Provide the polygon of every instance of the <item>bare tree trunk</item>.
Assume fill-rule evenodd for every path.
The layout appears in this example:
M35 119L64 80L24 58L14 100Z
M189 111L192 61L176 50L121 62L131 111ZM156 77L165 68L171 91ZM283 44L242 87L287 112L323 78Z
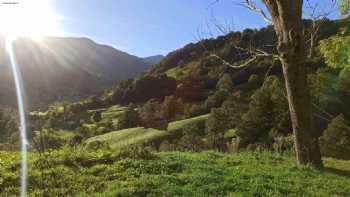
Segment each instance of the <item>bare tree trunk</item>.
M313 57L314 47L316 36L315 35L316 32L311 32L310 34L310 46L308 54L308 58L311 59ZM313 20L312 25L311 31L317 30L316 29L316 21L314 21Z
M295 139L296 158L299 165L304 165L309 164L321 167L322 163L320 151L318 143L318 139L314 134L312 126L311 109L311 102L307 82L307 78L305 65L306 53L304 37L302 27L302 12L303 0L263 0L271 15L273 24L278 38L278 52L283 66L283 70L287 92L291 117Z

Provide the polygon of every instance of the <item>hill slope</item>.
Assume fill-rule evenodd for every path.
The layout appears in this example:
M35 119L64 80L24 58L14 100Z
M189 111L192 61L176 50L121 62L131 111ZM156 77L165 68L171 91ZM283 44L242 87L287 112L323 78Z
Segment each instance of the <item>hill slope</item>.
M32 106L38 106L59 100L67 99L75 99L102 92L105 88L110 87L117 81L123 80L135 76L149 67L142 59L128 54L108 46L98 44L86 38L65 38L49 37L38 40L34 40L26 38L22 38L15 41L15 50L20 68L23 74L24 85L27 95L28 103ZM9 61L5 49L5 43L3 38L0 38L0 103L5 104L13 104L14 98L14 90Z

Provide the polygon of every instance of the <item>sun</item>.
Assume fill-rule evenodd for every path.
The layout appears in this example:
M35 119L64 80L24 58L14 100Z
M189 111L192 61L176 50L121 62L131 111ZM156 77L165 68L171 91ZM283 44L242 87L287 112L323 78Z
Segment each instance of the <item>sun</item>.
M39 37L59 34L58 22L61 17L57 14L53 10L49 0L0 0L0 34L4 35L5 37L14 39L18 37Z

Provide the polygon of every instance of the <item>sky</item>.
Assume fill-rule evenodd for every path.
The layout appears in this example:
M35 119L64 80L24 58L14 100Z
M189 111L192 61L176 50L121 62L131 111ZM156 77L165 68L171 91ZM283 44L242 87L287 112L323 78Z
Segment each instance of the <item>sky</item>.
M160 54L164 55L189 43L198 41L198 38L203 38L209 36L215 36L220 33L213 26L213 21L224 26L230 26L230 29L237 31L246 28L259 28L267 25L258 14L248 11L244 8L238 5L239 0L221 0L217 3L212 4L216 0L52 0L52 6L56 13L62 16L59 22L60 27L63 31L65 36L84 37L88 37L99 43L107 44L133 55L144 57ZM326 0L311 0L317 2L323 2Z

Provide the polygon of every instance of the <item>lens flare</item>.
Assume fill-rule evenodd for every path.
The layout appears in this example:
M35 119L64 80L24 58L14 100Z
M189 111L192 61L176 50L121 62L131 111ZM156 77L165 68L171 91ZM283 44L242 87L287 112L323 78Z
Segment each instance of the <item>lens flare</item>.
M27 175L28 171L27 156L27 148L28 144L27 137L27 129L25 112L24 101L24 92L21 72L17 63L16 55L14 45L14 40L18 37L28 37L37 39L43 36L55 35L61 33L58 29L58 21L61 17L54 12L50 5L50 0L18 0L8 1L0 0L0 34L4 36L6 41L6 49L10 60L12 72L14 77L16 92L17 96L18 110L20 121L21 152L21 185L20 196L25 197L27 194Z
M27 128L25 112L24 103L24 92L22 78L16 59L16 57L13 45L13 40L12 40L8 38L6 40L6 49L10 60L12 72L14 77L17 97L18 110L20 121L20 126L21 148L21 189L20 193L21 197L25 197L26 196L27 188L27 153L27 147L28 143L27 138Z

